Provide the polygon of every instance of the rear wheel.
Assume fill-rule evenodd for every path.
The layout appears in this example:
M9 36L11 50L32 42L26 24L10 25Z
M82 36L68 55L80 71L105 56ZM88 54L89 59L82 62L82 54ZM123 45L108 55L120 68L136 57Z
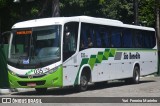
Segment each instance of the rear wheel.
M35 88L35 89L37 93L42 93L40 94L46 93L47 89L48 88Z
M132 83L137 84L139 83L140 79L140 70L138 66L135 66L134 69L132 81Z
M133 73L133 77L131 78L129 78L125 79L126 84L130 84L130 83L134 84L138 84L140 80L140 70L138 66L135 66L134 69Z

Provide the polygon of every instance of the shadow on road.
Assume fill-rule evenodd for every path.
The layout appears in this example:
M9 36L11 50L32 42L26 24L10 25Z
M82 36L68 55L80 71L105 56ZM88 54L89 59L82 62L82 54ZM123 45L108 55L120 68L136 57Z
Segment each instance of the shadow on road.
M34 96L38 95L37 96L41 95L46 96L44 95L49 95L60 96L74 94L79 93L81 92L78 92L75 88L71 87L67 88L65 88L59 89L55 88L57 89L52 88L54 89L48 89L47 92L40 94L35 91L18 92L11 94L11 95L28 96L34 95ZM105 84L98 86L97 86L93 84L88 87L88 91L92 91L97 90L111 88L125 86L129 86L134 84L127 84L123 81L112 81L114 82L109 82ZM143 80L142 82L141 80L139 84L149 83L153 82L157 82L154 80Z

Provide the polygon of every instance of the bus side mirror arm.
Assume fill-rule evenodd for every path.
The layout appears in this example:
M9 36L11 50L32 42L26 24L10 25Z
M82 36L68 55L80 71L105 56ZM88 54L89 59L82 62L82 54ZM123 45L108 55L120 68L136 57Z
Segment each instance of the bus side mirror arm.
M2 33L0 33L0 47L3 48L4 47L4 43L3 39L6 33L7 34L12 32L10 31L6 31Z
M0 34L0 48L3 48L4 44L3 43L2 37L3 37L1 33Z

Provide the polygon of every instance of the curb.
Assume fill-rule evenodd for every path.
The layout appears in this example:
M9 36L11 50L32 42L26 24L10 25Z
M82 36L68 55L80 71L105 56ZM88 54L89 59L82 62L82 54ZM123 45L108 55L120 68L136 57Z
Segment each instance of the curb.
M156 75L152 74L153 75L149 75L141 77L139 78L147 78L152 77L156 77Z
M11 94L9 93L16 92L21 92L34 91L34 89L32 88L28 89L24 88L10 89L4 89L0 88L0 95Z
M155 75L147 75L149 76L145 76L148 77L155 77Z
M31 91L35 91L35 89L33 88L19 88L15 89L18 90L14 92L24 92Z
M9 94L11 91L11 89L0 89L0 95L7 94Z

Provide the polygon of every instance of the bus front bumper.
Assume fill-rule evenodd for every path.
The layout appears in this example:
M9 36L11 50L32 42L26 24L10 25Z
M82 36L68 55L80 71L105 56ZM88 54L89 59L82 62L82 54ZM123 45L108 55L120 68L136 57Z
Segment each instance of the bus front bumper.
M16 75L11 74L11 73L9 70L8 72L10 87L13 88L42 88L57 87L62 87L63 85L63 78L62 67L61 67L57 69L58 70L52 73L53 74L48 74L44 76L37 78L22 78Z

